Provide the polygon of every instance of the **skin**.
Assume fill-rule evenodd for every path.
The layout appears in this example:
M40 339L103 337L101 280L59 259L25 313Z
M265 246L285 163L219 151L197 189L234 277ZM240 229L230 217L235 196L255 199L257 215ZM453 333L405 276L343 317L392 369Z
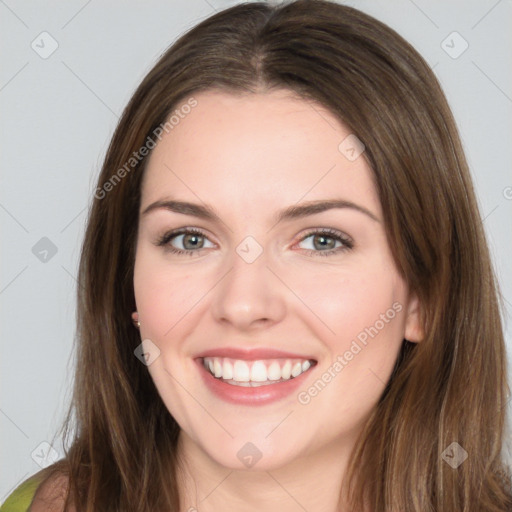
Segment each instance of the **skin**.
M351 132L321 105L295 97L288 91L277 91L236 96L212 90L195 95L198 105L158 143L151 155L143 181L140 213L154 201L172 199L212 205L222 222L215 222L158 208L140 217L134 276L135 295L142 339L150 339L161 352L148 369L164 403L181 427L179 451L186 462L181 489L184 509L256 511L344 510L340 491L347 460L356 437L382 393L391 374L403 337L415 342L421 339L418 302L397 271L385 234L380 204L364 154L352 162L337 148ZM207 348L233 346L275 348L313 356L318 362L299 391L305 391L345 353L364 328L374 325L395 302L402 308L308 404L299 403L296 392L281 401L261 406L240 406L227 403L210 392L200 379L194 358ZM275 222L275 213L296 203L337 198L348 200L369 210L378 220L351 208L337 208L290 221ZM179 256L156 244L159 237L172 230L189 226L204 231L206 238L199 237L199 250L178 235L167 244L195 254ZM328 238L326 247L307 230L335 229L353 240L353 248L344 250L341 242ZM264 251L253 263L247 263L235 250L249 234ZM249 469L237 458L237 452L249 441L263 453L261 459ZM320 252L335 248L340 252L326 256Z

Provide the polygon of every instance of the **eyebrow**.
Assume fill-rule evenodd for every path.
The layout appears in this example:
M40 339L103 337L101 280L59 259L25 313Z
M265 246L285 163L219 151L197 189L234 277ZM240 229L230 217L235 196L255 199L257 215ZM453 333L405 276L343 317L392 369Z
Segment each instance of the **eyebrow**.
M366 208L350 201L339 199L331 199L329 200L322 200L310 201L297 205L290 206L281 211L277 214L275 219L276 223L283 221L297 219L316 214L332 209L342 209L346 208L355 210L367 216L377 222L381 222L376 215ZM146 215L149 213L158 209L163 209L182 214L196 217L215 222L221 222L221 220L212 207L208 205L201 205L184 201L170 200L159 200L152 203L142 211L142 215Z

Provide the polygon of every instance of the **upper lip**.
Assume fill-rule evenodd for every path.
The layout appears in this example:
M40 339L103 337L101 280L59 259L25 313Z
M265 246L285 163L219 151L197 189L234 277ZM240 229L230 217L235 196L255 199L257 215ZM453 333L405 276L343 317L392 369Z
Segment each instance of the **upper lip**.
M227 347L223 348L215 348L209 349L199 354L196 358L213 357L224 357L241 360L256 360L280 358L300 359L309 360L316 360L312 357L270 348L260 348L244 349L232 347Z

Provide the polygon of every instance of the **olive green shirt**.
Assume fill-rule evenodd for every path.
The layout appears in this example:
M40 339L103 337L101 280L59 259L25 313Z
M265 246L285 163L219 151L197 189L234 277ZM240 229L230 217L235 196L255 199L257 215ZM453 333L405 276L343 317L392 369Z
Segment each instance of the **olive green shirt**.
M21 483L7 498L0 508L0 512L28 512L31 504L40 482L38 478L30 477L30 478Z

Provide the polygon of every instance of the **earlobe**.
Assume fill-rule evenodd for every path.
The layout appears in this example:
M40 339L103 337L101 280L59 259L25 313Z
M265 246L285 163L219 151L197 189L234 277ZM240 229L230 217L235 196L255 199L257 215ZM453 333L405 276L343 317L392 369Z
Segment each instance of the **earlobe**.
M424 335L424 331L422 323L421 304L416 294L411 294L408 305L406 314L407 314L405 326L404 338L409 341L416 343L422 341Z
M138 312L133 312L131 316L133 324L138 328L140 328L140 324Z

